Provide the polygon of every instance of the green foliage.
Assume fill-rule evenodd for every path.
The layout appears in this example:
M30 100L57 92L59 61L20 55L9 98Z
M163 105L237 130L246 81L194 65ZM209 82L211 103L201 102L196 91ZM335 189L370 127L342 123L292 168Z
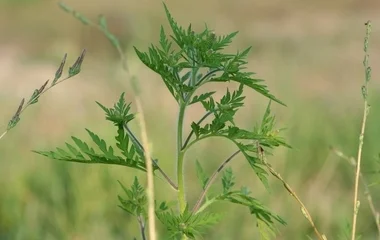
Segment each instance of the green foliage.
M200 162L197 159L196 164L196 169L197 177L199 180L201 184L203 190L204 190L209 179L206 175L206 174L203 169Z
M222 169L237 153L241 152L264 185L268 188L267 173L261 160L257 155L264 147L266 151L281 146L289 147L278 134L279 130L275 130L275 117L271 115L269 103L260 125L256 126L252 131L238 127L235 121L235 115L244 105L244 88L252 89L271 100L284 105L281 101L271 94L261 79L253 78L254 73L245 71L247 67L247 58L250 48L234 53L226 53L225 48L230 45L237 33L235 32L222 36L218 36L206 26L204 30L198 33L192 30L191 24L186 29L178 25L164 4L166 14L173 35L166 34L165 29L161 27L159 44L150 46L146 53L135 48L138 58L149 68L160 75L163 82L177 102L180 109L177 126L177 151L178 203L181 211L177 211L165 201L156 206L155 213L173 238L195 238L202 235L206 229L217 222L221 215L206 210L212 203L226 201L246 207L257 220L258 229L263 239L269 239L275 232L275 222L286 224L282 219L265 208L258 200L251 196L251 192L245 187L234 191L235 179L231 168ZM53 159L73 162L115 164L146 171L146 166L143 147L133 133L128 127L128 123L134 119L134 114L130 113L130 104L126 104L124 92L112 108L108 108L97 102L104 112L107 120L112 122L117 128L115 148L94 133L86 129L91 138L91 144L74 137L72 137L76 146L66 143L67 150L58 147L55 151L35 151L35 152ZM208 177L200 162L196 160L196 171L203 190L197 206L191 211L185 197L183 162L187 150L196 143L211 137L223 137L233 142L239 150L223 163L212 176ZM119 182L128 198L119 197L120 207L137 218L143 235L144 223L147 217L147 197L144 189L136 178L129 190ZM118 39L108 31L107 22L104 16L100 16L96 24L61 2L60 7L86 25L96 26L109 39L124 59ZM193 104L201 104L206 112L202 118L191 124L192 131L182 143L184 114L188 106ZM194 94L209 82L231 82L236 82L239 87L235 90L228 89L220 99L213 98L216 91ZM208 191L216 176L222 171L222 193L211 196ZM73 76L79 72L83 58L78 58L77 62L69 69L69 76ZM169 178L158 165L157 161L151 159L155 170L159 169L165 178L176 189ZM62 70L61 66L56 73L56 78L60 77ZM208 117L213 119L208 123L203 123ZM99 150L95 151L90 144L96 145ZM133 76L133 86L137 85Z
M229 166L224 172L222 177L223 193L228 193L231 188L235 185L234 178L234 176L232 172L232 170Z
M129 113L130 108L130 104L127 105L125 101L125 93L122 93L119 99L119 100L116 104L115 103L113 108L107 108L98 102L95 102L105 111L106 115L106 120L108 120L112 122L117 126L121 127L129 122L134 119L134 115Z
M263 169L261 160L257 156L257 141L262 146L270 149L275 147L282 146L291 147L284 142L284 140L277 134L281 131L274 128L275 119L270 110L270 103L269 103L261 124L261 126L255 127L253 131L241 129L234 124L234 116L239 107L243 106L244 97L242 96L243 90L243 85L240 85L239 89L231 94L229 89L224 97L217 103L211 96L208 101L202 101L204 107L207 112L206 115L213 114L214 118L211 123L201 126L201 122L193 122L191 126L196 137L193 141L189 143L187 147L191 146L200 140L211 137L222 137L231 140L239 149L243 154L261 181L268 187L266 171Z
M132 185L130 189L127 189L119 180L119 183L127 197L126 199L125 199L119 195L118 197L121 205L118 206L121 208L130 214L137 217L142 216L143 216L145 220L147 217L146 207L147 205L147 197L144 189L140 184L137 178L136 176Z
M90 145L90 144L76 137L71 137L76 146L66 143L67 150L58 147L56 151L34 151L34 152L53 159L64 161L84 163L98 163L120 165L133 168L144 171L146 171L146 166L143 152L141 151L140 146L130 139L129 135L125 132L124 125L133 119L134 115L129 113L130 105L127 105L124 99L124 92L120 97L118 102L114 106L114 108L108 108L97 102L97 104L106 112L106 119L114 123L117 127L116 146L120 151L122 156L117 154L112 146L107 146L107 142L99 137L99 136L87 129L86 130L90 136L94 144L99 148L100 152L96 152ZM153 169L157 169L155 165Z
M262 80L251 78L254 73L242 71L246 68L247 63L245 59L251 48L248 48L241 52L234 54L221 52L232 42L232 40L237 34L237 32L232 33L225 36L216 36L214 32L210 31L206 26L205 30L199 33L195 33L190 25L186 30L176 23L166 6L164 4L167 17L173 34L171 38L179 47L178 51L172 49L173 42L167 38L163 26L161 30L159 46L152 45L147 52L142 52L135 48L136 53L142 62L148 67L159 74L170 92L180 105L183 102L196 102L190 98L194 92L201 86L209 82L225 82L234 81L247 86L267 97L282 104L282 102L269 93L265 85L262 84ZM203 77L196 77L196 74L202 70L207 72ZM180 77L182 71L187 72Z
M341 228L341 231L339 235L338 234L338 239L341 240L348 240L352 239L351 236L352 226L348 220L347 218L344 223L345 224L340 224L343 225L339 228ZM355 239L358 240L362 239L360 234L356 234Z
M180 239L184 235L189 238L194 239L202 234L204 230L218 222L220 217L218 214L207 212L202 212L194 214L186 207L185 211L178 216L173 210L169 211L155 212L158 218L163 224L167 229L171 235L171 239Z
M233 173L231 168L227 168L223 173L222 180L221 178L222 183L223 191L222 193L212 197L209 197L204 204L197 212L202 212L211 205L219 201L226 201L243 206L248 207L250 214L254 215L257 220L261 230L265 231L268 235L267 229L271 229L272 234L275 229L273 225L275 221L285 225L286 223L281 217L277 215L270 212L261 202L254 198L250 196L251 192L249 191L247 187L243 187L239 190L233 190L232 187L235 186L235 177ZM262 224L267 225L263 228Z

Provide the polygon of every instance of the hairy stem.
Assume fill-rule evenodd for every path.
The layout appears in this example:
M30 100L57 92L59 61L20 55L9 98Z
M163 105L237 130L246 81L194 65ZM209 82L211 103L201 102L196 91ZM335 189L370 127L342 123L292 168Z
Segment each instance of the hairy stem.
M209 189L215 180L217 176L230 161L239 153L240 153L240 150L238 150L229 157L224 161L221 164L211 176L206 185L195 205L193 208L193 213L196 213L199 209Z
M186 105L184 104L180 106L178 118L177 129L177 168L178 190L178 201L180 213L184 212L184 211L186 207L185 190L184 181L184 157L185 151L182 150L182 142L183 126L185 111Z
M367 118L369 111L370 107L367 100L368 94L368 83L371 77L371 69L368 64L368 60L369 56L368 51L368 43L371 30L371 23L369 20L365 25L367 26L365 39L364 44L364 50L365 54L363 63L365 70L365 83L362 87L362 92L364 100L364 106L363 117L360 135L359 136L359 142L357 158L356 163L355 182L354 189L353 212L352 229L351 240L355 240L356 236L357 215L359 210L360 202L358 199L358 194L361 163L363 145L364 141L364 136Z

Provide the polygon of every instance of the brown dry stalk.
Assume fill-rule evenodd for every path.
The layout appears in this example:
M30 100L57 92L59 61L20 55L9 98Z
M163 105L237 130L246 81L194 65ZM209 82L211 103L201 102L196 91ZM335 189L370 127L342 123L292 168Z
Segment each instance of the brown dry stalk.
M145 152L144 157L145 155L145 160L147 171L147 186L148 208L148 222L149 240L156 240L157 238L156 228L155 221L155 210L154 187L154 182L153 169L151 161L151 157L148 139L145 121L144 117L143 110L139 97L136 96L136 104L139 114L139 122L141 130L142 144L144 146Z
M290 186L281 176L280 174L276 172L272 166L266 161L266 158L263 150L259 144L258 143L257 149L258 147L258 154L263 163L267 168L272 175L283 183L284 188L289 192L291 196L293 196L301 207L301 210L306 219L308 220L312 227L319 240L327 240L326 236L325 235L320 233L317 228L313 220L311 215L308 210L304 204L293 189Z
M362 124L361 131L359 138L359 144L357 160L355 175L354 197L354 208L353 212L352 231L352 235L350 239L355 240L356 233L357 217L360 204L360 202L358 199L359 181L361 165L362 154L364 134L365 131L366 121L369 109L368 104L366 99L364 102L365 108L364 106L364 111Z
M375 221L378 232L378 239L380 240L380 213L376 208L373 202L373 199L369 189L369 186L364 177L361 171L359 175L359 176L365 191L364 193L367 199L370 209ZM331 147L331 150L339 157L345 160L355 168L356 168L356 162L354 158L353 157L349 157L342 152L335 148Z
M368 50L368 43L371 30L371 23L369 20L366 24L366 34L364 44L364 50L365 54L363 63L365 70L365 83L362 87L362 93L364 100L363 120L362 121L361 131L359 137L359 142L357 158L356 162L355 183L354 187L353 216L352 227L352 231L351 240L355 240L356 234L357 217L359 209L360 203L358 199L359 180L361 171L360 172L362 156L362 152L364 140L364 136L367 119L370 107L367 100L368 94L368 83L371 78L371 69L368 65L368 57L369 59Z

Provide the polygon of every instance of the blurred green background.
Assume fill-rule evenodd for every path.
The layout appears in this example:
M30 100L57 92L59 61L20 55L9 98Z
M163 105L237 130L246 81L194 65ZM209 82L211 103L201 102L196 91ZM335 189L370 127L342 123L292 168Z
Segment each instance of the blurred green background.
M132 239L139 236L137 221L118 208L117 195L122 193L117 180L130 186L135 173L126 168L56 162L30 152L34 149L47 150L61 145L73 135L87 140L85 127L112 141L114 130L94 101L110 106L124 90L128 101L134 101L129 80L122 70L117 53L101 33L94 29L83 25L60 9L55 1L39 0L0 0L0 125L6 125L23 97L29 97L34 89L53 77L64 53L68 53L68 64L72 64L83 48L88 50L80 75L52 89L22 115L20 124L0 141L0 239ZM356 156L363 106L361 87L364 80L363 53L364 23L370 19L374 25L370 45L370 62L373 78L370 87L371 107L364 144L363 171L369 183L379 181L379 174L370 174L371 170L377 169L380 149L379 71L380 57L380 2L344 0L326 1L275 0L269 1L226 0L190 1L167 0L167 5L180 24L186 26L191 22L196 29L201 29L205 23L218 34L226 34L236 30L240 32L230 49L234 51L252 45L253 49L249 57L249 68L265 80L271 91L289 107L272 104L278 128L288 128L283 134L293 149L278 149L268 160L296 191L311 212L320 230L330 239L337 239L347 222L351 222L354 180L352 167L329 150L332 145L350 156ZM94 20L102 13L107 17L111 31L122 40L132 74L137 75L142 89L142 96L153 153L159 160L163 168L174 178L175 124L177 111L176 104L158 77L139 62L132 51L132 45L145 51L149 43L157 43L160 24L167 25L161 1L143 0L84 0L80 1L68 0L64 2ZM278 239L307 239L307 235L314 237L313 232L294 200L276 179L270 177L272 192L266 191L240 155L231 165L237 177L237 186L247 185L254 195L286 220L288 225L279 227ZM219 140L210 140L196 146L187 157L186 166L187 194L190 204L194 204L200 192L200 187L195 176L195 159L200 160L210 175L219 163L234 151L232 144ZM224 214L223 220L206 234L205 239L259 239L254 219L245 208L223 203L214 206ZM246 107L239 113L237 122L249 129L261 119L268 100L252 91L248 91ZM364 239L376 239L376 227L362 190L358 228ZM158 200L175 200L175 194L163 181L156 179L156 193ZM189 109L186 122L190 123L203 114L200 106ZM371 188L375 204L380 208L379 186L375 184ZM159 223L161 239L165 239L162 227ZM145 181L144 175L138 174L141 181Z

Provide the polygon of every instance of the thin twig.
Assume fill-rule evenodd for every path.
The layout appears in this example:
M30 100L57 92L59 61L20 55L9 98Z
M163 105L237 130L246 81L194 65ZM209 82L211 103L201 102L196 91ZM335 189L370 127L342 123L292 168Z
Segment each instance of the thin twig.
M145 225L144 221L141 216L141 215L137 217L138 222L140 227L141 237L142 235L142 240L146 240L145 231Z
M363 117L360 135L359 136L359 143L357 159L356 164L356 169L355 178L353 212L352 231L351 240L355 240L356 233L357 217L359 209L360 203L358 199L359 180L360 174L361 162L363 145L364 141L364 136L367 118L369 111L370 107L367 100L368 94L368 83L371 77L371 69L368 65L368 57L369 59L368 50L368 42L371 30L371 24L369 20L365 25L367 26L365 39L364 44L364 49L365 55L363 63L365 70L365 83L362 87L362 93L364 100L364 106Z
M194 130L191 130L190 134L188 136L185 141L185 142L182 147L182 150L185 149L194 133ZM197 123L198 126L201 123L209 116L216 111L209 111L211 112L207 112Z
M151 159L151 160L153 164L165 179L170 185L173 189L177 191L178 189L177 185L173 182L169 176L161 169L156 161L152 158ZM129 136L136 145L143 151L145 151L144 147L142 145L130 129L127 125L128 124L124 124L124 126L126 129Z
M156 240L157 238L156 228L155 221L155 208L154 189L154 185L153 168L151 162L151 157L148 140L146 127L145 122L142 105L138 96L136 96L136 105L139 113L139 121L141 130L142 140L142 144L145 149L145 159L147 171L147 186L148 208L148 220L149 240Z
M301 207L301 210L306 219L308 220L312 227L319 240L327 240L326 236L325 235L320 233L317 228L313 220L311 215L308 210L304 204L293 189L290 186L281 176L280 174L276 172L272 166L266 161L266 158L263 150L259 144L257 142L258 154L263 163L267 168L272 175L282 182L284 187L290 194L290 195L294 197Z
M230 161L239 153L240 153L240 150L238 150L229 157L224 161L221 164L211 176L208 181L205 187L195 205L192 211L194 213L196 213L199 209L209 189L216 178L217 176Z
M367 198L368 203L373 216L375 221L378 232L378 239L380 240L380 212L378 211L377 210L373 202L373 200L368 184L365 179L361 171L360 174L360 179L364 188L365 188L365 195ZM343 159L344 159L355 168L356 168L356 162L354 158L346 156L344 153L335 148L332 148L331 146L331 150L339 157Z

